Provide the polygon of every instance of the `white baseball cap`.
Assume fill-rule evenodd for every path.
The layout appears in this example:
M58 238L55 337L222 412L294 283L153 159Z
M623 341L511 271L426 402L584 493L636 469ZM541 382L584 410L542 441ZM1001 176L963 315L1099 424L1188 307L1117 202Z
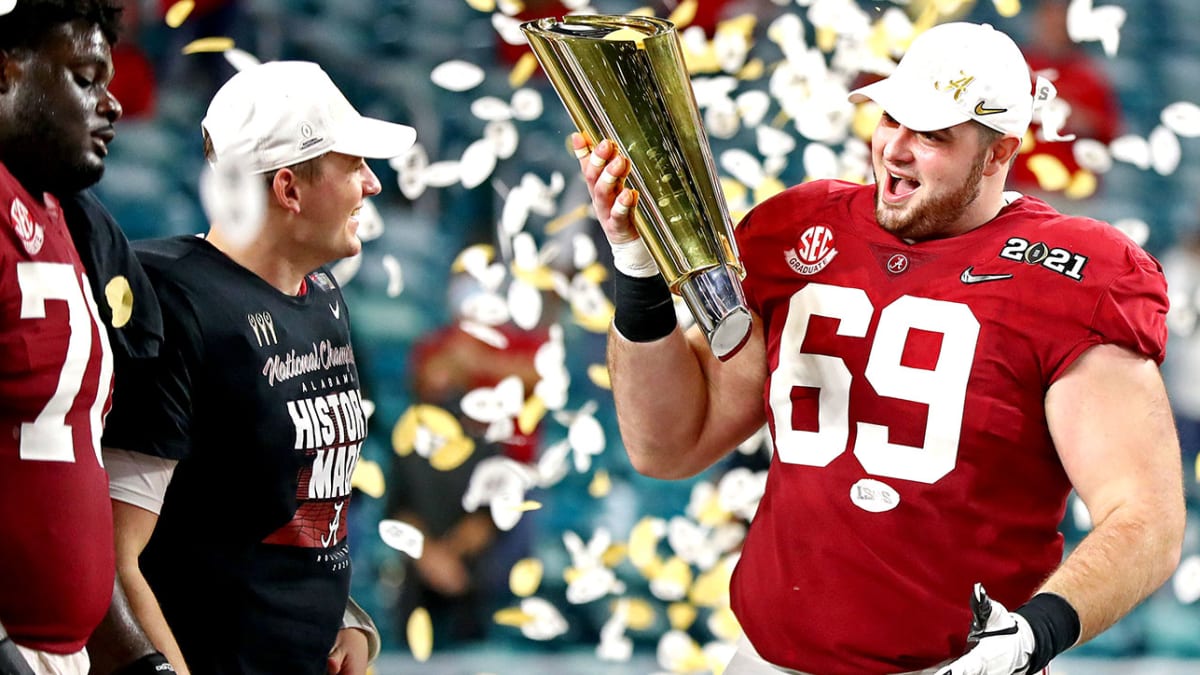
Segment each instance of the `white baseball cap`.
M211 142L214 163L230 160L244 163L244 168L253 173L265 173L302 162L332 151L358 157L389 159L401 155L414 144L416 133L412 127L361 116L318 64L300 61L277 61L264 63L241 70L228 80L213 97L201 125Z
M1029 67L1019 48L1010 37L986 24L952 22L933 27L916 37L890 77L852 91L849 99L856 103L872 99L900 124L915 131L935 131L973 120L1008 136L1023 137L1032 119L1034 108L1034 81ZM1039 90L1053 96L1053 87L1039 78Z

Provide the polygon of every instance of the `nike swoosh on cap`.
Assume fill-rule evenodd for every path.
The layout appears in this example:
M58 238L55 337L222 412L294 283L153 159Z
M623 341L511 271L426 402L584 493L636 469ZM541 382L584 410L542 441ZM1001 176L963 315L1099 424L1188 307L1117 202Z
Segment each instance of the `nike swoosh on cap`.
M976 105L974 109L974 114L982 116L997 114L1007 112L1007 108L986 108L983 101L981 99Z
M961 282L965 284L971 284L1010 279L1014 275L1010 274L981 274L979 275L973 274L973 266L968 266L962 273L960 277Z

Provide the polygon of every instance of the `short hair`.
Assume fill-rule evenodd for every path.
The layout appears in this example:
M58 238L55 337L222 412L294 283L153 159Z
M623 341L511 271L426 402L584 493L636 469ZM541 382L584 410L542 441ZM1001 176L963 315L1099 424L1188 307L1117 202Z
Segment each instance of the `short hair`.
M84 20L99 27L110 46L118 41L120 29L120 20L123 8L118 0L19 0L11 12L0 17L0 49L25 48L39 47L54 27L77 20Z
M300 178L308 182L313 182L320 174L320 161L329 154L325 153L316 157L270 171L262 174L268 186L272 183L276 173L283 169L289 169ZM207 131L203 129L203 151L205 159L210 162L214 162L217 158L212 140Z

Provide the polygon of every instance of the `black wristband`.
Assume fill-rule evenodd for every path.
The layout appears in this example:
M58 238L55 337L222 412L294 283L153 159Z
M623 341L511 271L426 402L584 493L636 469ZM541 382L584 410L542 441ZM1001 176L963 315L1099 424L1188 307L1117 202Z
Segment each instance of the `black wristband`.
M1081 627L1077 611L1061 596L1051 593L1039 593L1015 611L1029 623L1034 635L1034 648L1028 672L1035 673L1046 667L1054 657L1073 646L1080 636Z
M176 671L163 654L156 652L152 652L127 665L117 671L112 675L160 675L164 673L175 673Z
M672 333L678 323L670 290L661 274L643 278L630 276L614 269L614 324L620 335L633 342L649 342L661 339Z
M0 675L35 675L33 670L10 637L6 636L0 640Z

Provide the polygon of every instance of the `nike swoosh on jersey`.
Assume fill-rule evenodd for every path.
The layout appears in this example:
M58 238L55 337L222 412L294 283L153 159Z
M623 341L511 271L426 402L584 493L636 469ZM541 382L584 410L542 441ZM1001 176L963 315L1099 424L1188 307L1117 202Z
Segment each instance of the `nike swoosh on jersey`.
M1013 274L981 274L979 275L973 274L973 265L963 271L960 277L961 282L965 284L972 284L1003 280L1012 278Z
M340 303L334 303L329 305L332 313L335 318L340 318Z

